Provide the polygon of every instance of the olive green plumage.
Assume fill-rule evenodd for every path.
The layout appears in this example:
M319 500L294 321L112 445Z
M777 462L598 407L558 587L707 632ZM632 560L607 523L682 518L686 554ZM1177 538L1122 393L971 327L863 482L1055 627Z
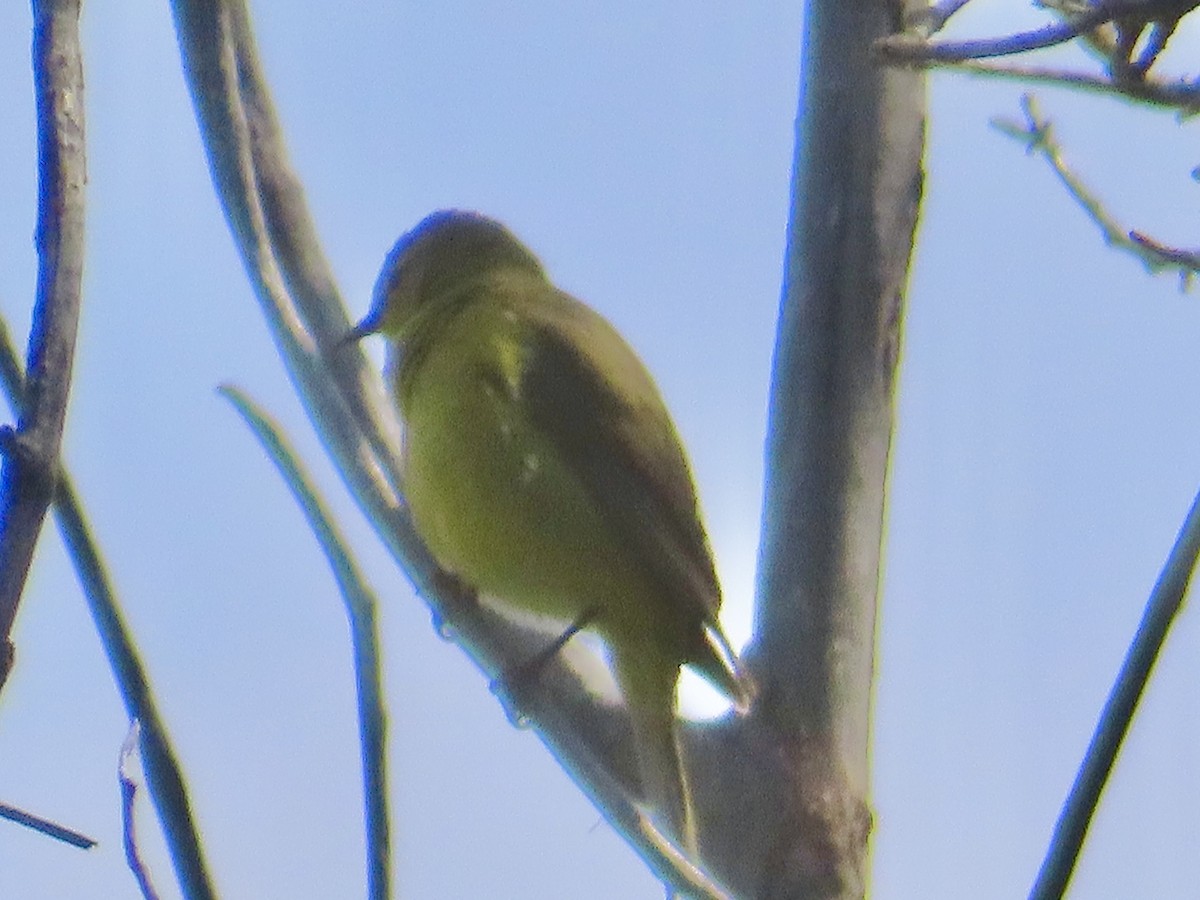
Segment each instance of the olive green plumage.
M371 311L352 336L381 332L389 341L388 378L405 425L404 488L416 528L439 564L502 606L562 621L564 626L594 612L588 626L604 638L631 717L645 794L687 847L695 847L690 799L674 724L675 686L680 665L690 664L742 707L749 701L751 688L717 622L720 592L684 451L655 383L636 355L605 319L549 282L536 257L498 222L473 213L446 210L432 214L399 240L384 263Z

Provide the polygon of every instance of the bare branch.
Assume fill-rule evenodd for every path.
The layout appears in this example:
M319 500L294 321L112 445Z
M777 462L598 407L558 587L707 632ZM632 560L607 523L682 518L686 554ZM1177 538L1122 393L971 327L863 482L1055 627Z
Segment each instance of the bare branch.
M1051 845L1030 894L1030 900L1056 900L1064 896L1099 801L1170 628L1181 610L1200 552L1200 495L1196 496L1155 585L1132 643L1106 703L1082 764L1056 824Z
M1162 261L1164 265L1172 265L1179 266L1185 279L1200 272L1200 250L1174 247L1165 244L1144 233L1134 230L1129 233L1129 238L1134 244L1143 248Z
M140 724L134 719L121 749L118 767L118 774L121 796L123 842L127 863L145 900L159 900L159 895L151 881L148 868L141 856L137 840L135 813L135 801L138 788L136 779L130 770L140 741Z
M6 456L0 488L0 689L8 676L14 652L10 635L45 514L52 499L69 391L80 305L84 242L84 194L86 174L82 60L78 29L80 0L34 0L33 60L37 105L39 174L39 199L36 238L39 259L37 289L28 353L28 387L18 411L18 423L5 442Z
M44 818L4 803L0 803L0 818L20 824L58 840L81 849L89 849L97 844L95 840L74 830Z
M1057 12L1064 20L1034 30L996 38L935 42L927 39L961 4L954 2L918 15L904 33L878 40L875 50L890 63L924 67L945 66L976 72L1107 91L1192 112L1199 107L1200 80L1175 83L1159 80L1152 81L1146 76L1169 41L1182 17L1200 5L1200 0L1111 0L1090 4L1077 0L1043 0L1042 5ZM1108 70L1106 78L1068 70L993 65L977 62L986 57L1014 55L1061 44L1079 37L1090 51L1101 60ZM1142 43L1142 36L1149 27L1149 37Z
M1052 23L1035 30L999 37L956 41L928 42L923 35L906 33L886 37L876 43L876 50L890 62L950 61L1012 55L1050 47L1065 43L1111 20L1115 14L1109 8L1111 4L1102 4L1073 19Z
M929 60L917 64L924 68L945 68L972 76L1002 78L1109 95L1121 99L1159 107L1179 110L1181 115L1188 116L1200 113L1200 78L1189 81L1165 82L1154 78L1130 83L1116 83L1107 75L1092 74L1051 67L1004 64L983 60L944 61Z
M1101 231L1107 243L1138 258L1149 271L1157 273L1165 269L1176 268L1187 274L1195 273L1195 254L1188 251L1172 250L1120 223L1081 177L1069 166L1055 137L1051 122L1042 116L1033 98L1026 94L1021 103L1025 118L1023 122L997 118L992 120L992 125L1005 134L1023 143L1029 153L1038 155L1047 161L1058 178Z
M57 524L83 588L88 605L130 718L141 722L142 755L153 801L162 821L167 842L184 894L190 900L211 900L215 897L195 825L192 820L186 787L138 653L120 610L106 567L101 559L70 478L60 460L55 481L54 511ZM13 408L21 408L26 383L4 319L0 316L0 380Z
M765 823L755 840L772 848L751 897L857 897L865 893L867 840L869 833L869 742L881 547L904 294L923 182L925 81L918 71L878 66L871 47L895 25L895 6L827 0L809 4L783 288L769 411L763 526L759 557L757 617L750 664L763 689L763 716L790 768L783 825L772 832ZM760 770L761 790L773 789Z
M366 584L334 520L277 424L242 391L226 384L219 389L247 423L283 477L320 544L338 584L350 622L358 709L366 834L368 889L369 900L387 900L391 895L391 852L386 744L387 719L383 693L383 678L377 623L377 598Z

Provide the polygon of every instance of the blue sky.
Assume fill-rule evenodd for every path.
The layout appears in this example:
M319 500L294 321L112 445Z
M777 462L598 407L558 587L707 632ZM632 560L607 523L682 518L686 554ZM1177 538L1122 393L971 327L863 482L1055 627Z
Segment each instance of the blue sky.
M341 603L314 542L270 465L213 387L233 380L279 416L317 472L383 599L400 894L410 897L660 897L662 892L530 734L512 729L471 663L430 629L429 617L339 487L283 374L213 196L182 79L167 4L137 1L84 8L90 170L85 308L66 449L186 767L218 885L229 898L359 896L364 883L350 655ZM1030 884L1055 816L1145 599L1199 482L1200 299L1109 250L1041 163L987 126L990 115L1016 115L1019 86L934 76L926 200L906 320L881 621L875 762L875 897L1019 897ZM746 638L758 527L766 393L780 278L800 42L801 3L746 1L734 12L675 2L485 5L466 1L313 8L257 3L257 32L297 168L348 304L363 312L382 257L397 235L437 206L472 206L505 220L540 254L556 281L610 316L654 370L690 451L726 591L731 632ZM102 840L86 855L0 821L0 894L60 900L137 896L121 855L115 767L127 723L57 534L46 532L17 625L18 666L0 698L0 799L70 823ZM1200 632L1189 609L1176 627L1094 830L1073 897L1186 897L1197 852ZM1196 244L1195 124L1094 98L1040 91L1070 156L1127 222L1179 244ZM24 335L33 283L34 156L26 5L0 8L0 311ZM978 3L958 29L994 33L1034 20L1022 4ZM141 820L160 888L175 890L150 817ZM1195 65L1200 29L1188 27L1167 64Z

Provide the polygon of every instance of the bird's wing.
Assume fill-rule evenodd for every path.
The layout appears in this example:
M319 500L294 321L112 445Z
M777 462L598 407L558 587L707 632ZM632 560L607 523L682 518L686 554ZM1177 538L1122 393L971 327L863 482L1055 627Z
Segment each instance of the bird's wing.
M681 443L653 380L636 355L606 320L570 296L556 291L532 311L533 330L518 387L533 425L550 437L596 503L613 530L640 559L668 597L698 624L715 621L721 597L708 543L699 515L695 490Z

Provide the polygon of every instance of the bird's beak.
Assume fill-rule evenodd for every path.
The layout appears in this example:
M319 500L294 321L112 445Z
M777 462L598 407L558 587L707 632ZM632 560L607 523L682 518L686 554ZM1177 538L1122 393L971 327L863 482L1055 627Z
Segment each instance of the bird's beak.
M378 332L380 323L377 315L372 312L340 338L337 344L339 348L358 341L365 337Z

